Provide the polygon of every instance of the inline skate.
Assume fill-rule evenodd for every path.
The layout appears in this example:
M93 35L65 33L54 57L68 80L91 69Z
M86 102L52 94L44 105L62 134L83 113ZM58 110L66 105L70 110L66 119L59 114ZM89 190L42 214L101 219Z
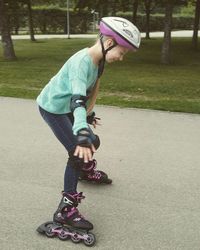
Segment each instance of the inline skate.
M81 170L79 178L80 181L84 180L90 182L96 183L98 184L102 183L111 184L112 182L112 180L108 178L108 176L105 172L96 169L97 163L97 162L94 158L93 160L87 163L84 163L84 165Z
M93 230L93 224L88 221L84 219L84 218L79 212L77 208L78 205L81 201L81 199L86 198L80 193L63 193L63 196L59 205L53 217L53 221L49 221L44 223L37 228L37 232L44 234L48 237L53 237L57 236L61 240L66 240L70 238L74 243L78 243L82 241L87 246L92 246L96 243L95 235L88 231Z

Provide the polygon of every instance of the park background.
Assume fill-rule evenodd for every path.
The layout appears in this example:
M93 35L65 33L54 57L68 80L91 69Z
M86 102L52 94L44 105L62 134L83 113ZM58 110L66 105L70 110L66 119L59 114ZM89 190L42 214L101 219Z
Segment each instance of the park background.
M131 107L196 113L200 113L200 82L199 78L200 66L200 57L198 36L200 9L200 1L166 0L159 1L153 0L134 0L130 1L118 0L103 1L99 0L91 1L65 0L38 0L34 1L28 0L1 0L0 15L1 38L0 55L0 95L5 96L35 99L43 87L73 53L80 49L91 45L95 42L95 38L90 39L86 38L76 39L69 36L73 34L98 34L98 24L101 17L106 16L119 16L127 18L135 23L143 34L141 46L137 53L131 53L125 58L123 63L119 62L107 67L101 81L101 86L97 104L113 105L121 107ZM171 38L171 32L175 30L192 30L191 38ZM67 34L64 39L36 39L37 34ZM14 35L22 36L29 33L31 39L25 40L14 40ZM159 38L151 38L151 32L162 31L163 35Z
M120 63L108 65L102 78L98 104L115 105L121 107L141 107L145 109L122 108L97 105L95 111L101 117L103 125L99 127L97 132L101 139L101 146L95 157L98 163L98 168L106 172L113 181L112 185L99 186L81 182L78 187L86 197L79 210L96 226L93 231L97 239L94 249L103 250L200 250L200 189L199 182L200 176L199 161L200 136L199 65L198 33L199 23L199 1L79 1L87 5L74 9L75 1L69 0L70 9L66 8L67 1L17 1L0 0L0 17L2 40L0 47L0 142L0 186L1 190L0 209L1 226L0 231L0 247L5 250L43 250L86 249L83 244L76 245L70 242L62 242L57 239L48 239L37 234L35 230L41 223L50 219L59 201L63 183L63 173L67 159L66 152L40 117L35 99L43 87L69 57L76 51L95 42L98 32L92 18L97 24L101 16L114 14L114 7L116 2L116 15L129 15L131 21L134 15L132 10L137 10L136 23L142 32L142 44L137 53L130 54ZM70 26L74 24L72 12L78 19L81 11L88 13L82 20L88 17L88 29L84 36L94 36L90 39L84 38L74 39L75 34L70 31L70 40L65 25L54 33L50 24L57 20L55 16L51 17L43 10L43 17L49 21L46 33L57 37L63 35L63 39L43 39L48 35L43 33L36 24L39 19L34 9L48 8L55 9L55 2L67 19L67 10L69 10ZM146 31L139 23L140 17L147 21L144 3L151 3L150 28L150 38L145 39ZM190 15L191 27L173 27L177 15L181 18ZM19 29L15 30L12 25L13 11L17 13L16 17L20 17L24 24L19 26L14 22ZM175 30L189 29L190 37L174 37ZM161 27L157 30L152 28L153 15L161 16L158 22ZM192 114L146 110L153 109L198 113ZM155 36L155 31L161 31L162 35L157 38Z

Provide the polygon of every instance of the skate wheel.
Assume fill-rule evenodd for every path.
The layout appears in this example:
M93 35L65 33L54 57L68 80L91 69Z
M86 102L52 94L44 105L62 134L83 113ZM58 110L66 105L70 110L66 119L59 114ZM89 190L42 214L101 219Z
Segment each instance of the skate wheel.
M61 240L67 240L69 236L68 232L69 234L69 230L67 228L63 228L59 234L58 233L58 238Z
M73 234L75 235L71 236L71 238L72 242L77 243L78 243L82 240L78 237L78 234L76 233Z
M53 237L56 235L54 234L56 233L52 232L52 228L50 227L54 224L52 223L53 224L49 224L46 226L46 230L45 233L47 237Z
M96 240L95 235L91 233L89 233L87 239L84 240L84 244L87 246L93 246L95 244Z

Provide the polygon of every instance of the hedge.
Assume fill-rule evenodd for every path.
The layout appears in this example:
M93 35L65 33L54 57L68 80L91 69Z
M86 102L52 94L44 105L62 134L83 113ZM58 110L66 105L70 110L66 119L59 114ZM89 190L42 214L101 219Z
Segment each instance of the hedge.
M33 7L33 12L34 28L36 33L67 33L67 9L53 6L48 7L44 6L38 7ZM92 16L89 11L85 11L77 12L71 9L70 10L70 33L86 33L90 30L92 21ZM194 16L187 16L173 15L173 29L193 29ZM11 27L13 31L19 30L23 30L28 31L28 19L26 10L25 9L20 12L18 16L17 21L13 17L10 19ZM150 31L162 31L164 26L164 14L154 14L150 16ZM137 14L137 25L140 31L144 32L146 24L146 16L143 14ZM117 12L116 16L120 16L132 20L132 12Z
M40 7L32 7L32 13L35 33L67 33L67 10L66 8L40 6ZM70 21L70 33L85 33L88 31L90 23L92 18L87 11L76 12L76 11L69 9ZM10 21L11 30L16 33L16 31L22 30L28 32L28 18L26 9L20 10L20 15L18 12L17 21L11 14Z
M177 29L184 30L188 30L193 29L194 16L187 16L173 15L172 25L172 29L177 30ZM150 30L153 31L163 31L164 23L164 15L162 14L152 14L150 17ZM142 14L138 14L137 17L137 25L140 31L144 32L146 28L146 15ZM124 12L126 13L120 12L118 12L117 15L128 19L131 21L132 19L132 14L129 12Z
M34 22L34 26L38 28L42 33L66 33L67 31L67 9L61 8L34 8L33 11ZM73 33L86 33L88 29L88 13L84 11L82 12L78 12L71 10L69 11L70 19L70 32Z

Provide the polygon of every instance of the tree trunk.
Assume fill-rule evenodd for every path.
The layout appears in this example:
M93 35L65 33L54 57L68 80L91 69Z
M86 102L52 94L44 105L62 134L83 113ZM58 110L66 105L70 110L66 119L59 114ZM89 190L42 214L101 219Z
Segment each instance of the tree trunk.
M98 0L98 1L96 5L97 9L99 9L99 17L102 18L103 17L108 16L108 5L107 1L102 0Z
M16 55L15 54L13 45L10 33L9 24L8 18L7 11L4 0L0 0L0 25L1 37L3 49L3 54L4 58L10 60L14 60L16 59Z
M9 6L11 11L11 15L13 16L13 22L14 20L13 26L14 34L17 35L18 35L18 31L20 26L19 25L19 5L18 1L12 1L11 4L11 6Z
M171 36L172 18L173 7L173 3L169 0L166 4L165 9L165 14L164 31L164 36L161 53L161 63L165 64L169 64L170 62L170 54Z
M115 0L114 0L112 4L112 16L116 16L116 10L117 2L119 1Z
M36 41L35 37L34 36L33 20L32 13L31 4L31 0L27 0L28 17L29 21L29 29L31 41Z
M199 49L198 48L198 32L199 28L200 16L200 0L196 0L195 16L194 23L193 34L192 45L195 50Z
M139 5L138 0L133 0L133 9L132 20L135 25L137 24L137 15L138 5L138 3Z
M152 0L145 0L144 5L145 5L146 19L146 39L150 39L150 20L151 4Z

